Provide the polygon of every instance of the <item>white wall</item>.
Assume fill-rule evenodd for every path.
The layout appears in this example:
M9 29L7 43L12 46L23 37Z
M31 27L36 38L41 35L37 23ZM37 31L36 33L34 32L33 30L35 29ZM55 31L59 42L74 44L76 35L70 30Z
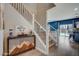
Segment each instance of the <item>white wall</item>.
M3 10L4 12L3 8L4 9L3 5L5 4L0 3L0 28L2 31L3 27Z
M3 32L4 31L0 30L0 55L4 54L3 53Z
M53 3L26 3L23 5L27 8L26 9L30 11L30 12L35 14L35 18L39 23L40 24L45 28L46 28L46 19L47 21L46 16L46 11L51 8L55 6L54 5Z
M28 29L30 26L26 19L24 19L24 17L18 13L15 9L8 4L5 4L5 10L4 14L5 12L4 16L5 28L6 31L9 31L9 29L15 29L16 27L16 26L20 25L24 26Z
M29 23L27 21L22 15L18 13L17 10L15 10L13 7L7 4L6 6L6 10L5 10L5 21L7 21L6 23L9 24L10 23L10 25L23 25L23 26L30 26L28 25ZM9 22L8 21L9 21ZM7 22L8 22L8 23ZM11 27L11 26L10 26Z
M39 23L40 24L45 28L46 28L46 19L47 21L46 16L46 11L50 8L51 8L49 3L38 3L40 4L34 3L36 4L33 3L29 4L27 3L23 5L27 8L25 9L27 9L32 13L36 14L35 15L35 18ZM37 49L46 54L47 52L47 50L46 45L45 47L41 41L42 41L38 36L36 39L36 49ZM40 31L40 27L36 25L35 28L35 30L36 32ZM52 3L52 8L54 6ZM37 33L37 34L38 34L39 33Z
M47 15L48 21L53 21L66 19L73 18L75 17L75 14L76 12L79 13L79 3L56 3L56 7L53 8L47 11ZM75 13L74 8L78 8L78 9Z
M1 28L1 3L0 5L0 30Z
M28 10L32 13L36 13L37 11L37 4L35 3L24 3L24 5L26 8Z
M20 25L25 26L28 30L30 26L31 27L27 21L28 20L24 19L24 17L18 13L16 9L15 9L11 6L9 4L5 4L4 18L4 23L5 27L4 34L4 47L5 51L4 49L4 55L8 54L6 53L7 47L7 37L9 34L9 29L14 29L14 33L15 31L16 26Z
M24 17L22 17L16 10L9 5L7 4L5 4L6 7L5 7L5 15L4 15L4 20L5 20L5 32L6 32L5 36L8 34L8 31L10 28L13 28L14 29L17 25L23 25L23 26L26 26L27 28L32 27L28 25L28 22L26 22L26 20L24 19ZM43 6L41 5L39 6L40 8L38 8L39 15L38 16L40 15L41 18L40 19L41 22L40 23L42 22L42 25L44 24L44 25L46 25L46 9L48 9L49 6L47 6L45 7L45 5ZM36 46L37 46L37 48L40 48L41 50L45 51L46 49L42 45L41 42L38 39L36 40ZM32 11L31 12L37 12L34 9L32 9L33 8L32 5L34 6L33 4L25 4L27 9L27 8ZM5 40L6 43L6 40ZM42 14L44 14L42 15ZM32 7L32 8L31 8ZM44 7L45 7L45 8ZM42 10L41 9L42 9ZM40 11L41 10L41 11ZM42 12L41 11L42 11Z

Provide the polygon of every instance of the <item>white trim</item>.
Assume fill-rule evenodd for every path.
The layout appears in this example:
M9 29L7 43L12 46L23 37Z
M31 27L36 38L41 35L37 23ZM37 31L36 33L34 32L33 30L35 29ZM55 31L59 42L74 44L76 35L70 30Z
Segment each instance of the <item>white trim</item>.
M33 30L34 33L39 40L42 44L44 48L45 49L46 49L46 45L44 43L40 38L37 33ZM45 54L47 54L47 52L37 47L35 47L36 49Z
M42 44L45 48L46 46L37 33L33 30L32 30L36 36Z
M45 48L46 46L44 43L41 39L39 35L35 32L34 27L34 22L36 21L36 23L40 26L41 26L41 28L45 31L46 31L35 19L34 17L34 13L33 16L33 29L32 30L36 36Z
M71 18L62 19L56 20L58 19L50 20L47 22L52 22L63 21L71 19L77 18L79 17L69 17Z
M48 26L49 26L54 29L56 30L54 27L48 24Z
M58 36L57 36L57 39L54 38L55 37L49 34L49 36L58 44ZM53 26L50 25L47 25L54 29L57 31L56 33L58 32ZM49 29L50 30L50 29ZM57 35L58 35L58 34Z
M46 44L47 54L49 54L49 30L50 32L49 28L51 27L45 26L47 27L46 36Z
M46 29L42 28L44 27L42 26L38 23L39 22L34 19L35 22L46 32Z
M57 40L51 35L49 35L52 39L53 40L56 42Z
M36 49L45 54L46 55L47 55L46 51L44 51L41 49L37 47L36 48Z
M50 47L55 45L55 43L51 43L53 44L49 45L49 49Z
M33 13L32 18L33 18L32 20L33 30L34 28L34 17L35 17Z

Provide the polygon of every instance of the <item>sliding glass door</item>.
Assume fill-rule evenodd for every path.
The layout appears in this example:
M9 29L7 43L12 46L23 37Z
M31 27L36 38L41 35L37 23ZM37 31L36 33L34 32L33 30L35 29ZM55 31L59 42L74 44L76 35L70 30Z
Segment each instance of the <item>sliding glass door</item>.
M69 36L70 32L71 34L73 30L73 25L71 24L62 24L64 25L60 25L60 36Z

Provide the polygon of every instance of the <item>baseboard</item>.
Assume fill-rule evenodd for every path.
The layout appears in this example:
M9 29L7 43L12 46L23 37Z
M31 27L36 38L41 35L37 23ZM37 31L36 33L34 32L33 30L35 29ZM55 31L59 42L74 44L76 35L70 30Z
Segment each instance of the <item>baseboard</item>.
M9 56L7 52L6 52L2 54L4 55L2 56Z
M47 54L47 53L41 49L37 47L36 48L36 49L45 54L46 56Z

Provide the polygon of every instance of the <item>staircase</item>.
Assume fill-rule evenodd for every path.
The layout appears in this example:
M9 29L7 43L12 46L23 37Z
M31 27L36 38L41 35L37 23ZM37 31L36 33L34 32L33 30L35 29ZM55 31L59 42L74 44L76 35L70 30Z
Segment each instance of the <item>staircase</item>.
M48 40L54 42L52 43L53 44L49 43L50 44L49 48L50 46L55 44L57 47L58 43L58 30L57 30L52 26L50 24L47 26L51 27L49 28L49 37L50 39ZM56 31L50 30L50 29L54 29Z
M32 20L33 18L31 12L30 12L26 9L22 3L11 3L10 5L16 9L26 20L27 18L27 21L31 24L32 24Z
M43 41L44 38L40 38L42 37L38 34L40 34L38 30L38 28L37 30L35 24L37 24L37 28L38 27L44 31L46 33L44 34L48 34L47 33L46 29L43 28L43 26L41 26L39 22L35 20L37 19L33 18L36 16L30 12L30 11L26 9L24 5L21 3L11 3L10 5L15 9L16 9L19 14L23 16L28 23L32 26L31 29L36 37L36 49L37 49L46 54L48 54L48 42ZM45 40L47 40L46 37L47 35L45 35Z

